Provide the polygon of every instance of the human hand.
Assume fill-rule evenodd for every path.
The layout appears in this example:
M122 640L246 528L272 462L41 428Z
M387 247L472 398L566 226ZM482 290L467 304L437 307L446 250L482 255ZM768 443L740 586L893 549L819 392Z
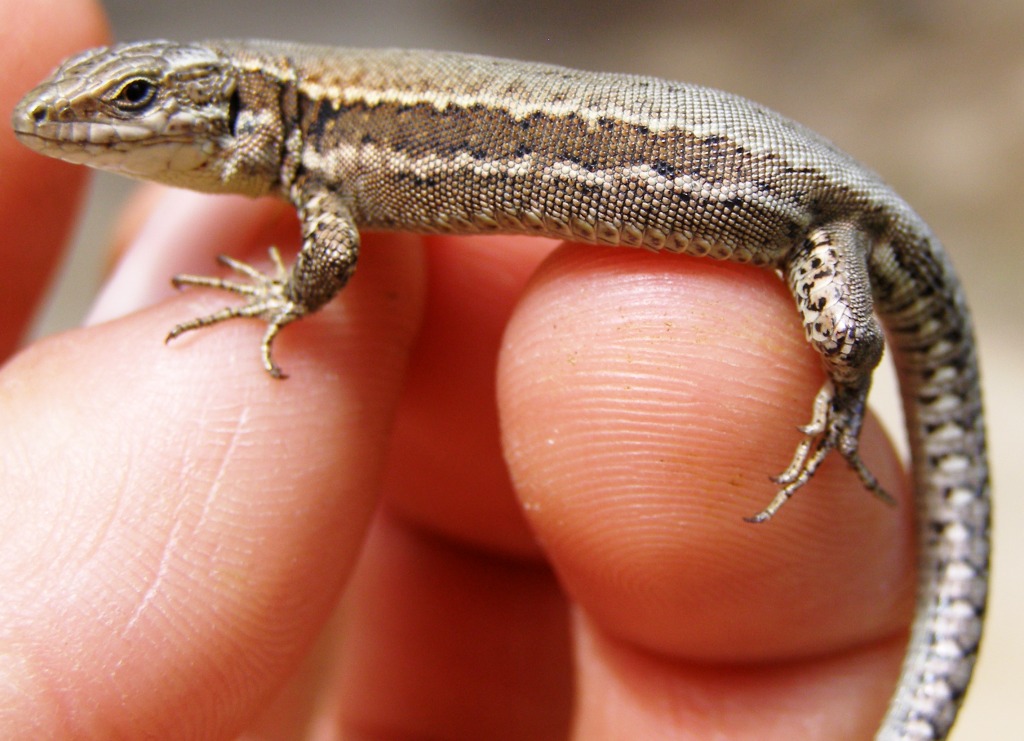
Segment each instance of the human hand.
M155 191L134 204L132 245L83 329L37 343L7 363L0 376L3 427L0 556L1 735L5 737L287 737L296 735L471 738L867 738L873 733L894 683L912 594L911 506L882 506L840 462L830 462L770 524L745 523L774 493L767 476L787 463L822 376L783 286L763 270L626 250L542 243L519 239L448 239L370 234L356 278L336 302L281 334L275 355L292 378L269 380L258 361L259 324L236 321L162 346L169 326L223 304L224 296L194 290L171 300L170 273L206 271L216 251L260 261L271 243L294 249L298 228L281 205ZM28 254L56 256L81 171L16 149L8 129L0 142L0 203L8 221L5 294L28 308L44 283L37 267L18 262ZM100 41L98 24L81 31L38 70L13 64L30 44L3 45L6 108L66 52ZM865 429L863 451L876 473L907 502L897 459L873 422ZM24 328L26 313L9 316L3 330L10 344ZM343 609L323 628L344 592Z

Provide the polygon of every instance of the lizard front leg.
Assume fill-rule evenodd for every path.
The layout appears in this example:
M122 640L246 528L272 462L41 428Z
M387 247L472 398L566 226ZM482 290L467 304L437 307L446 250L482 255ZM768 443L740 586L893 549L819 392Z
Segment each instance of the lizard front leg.
M803 321L807 339L821 355L829 376L815 399L811 421L800 429L804 435L788 468L774 479L781 487L769 505L749 520L759 522L770 519L793 493L811 479L818 467L831 451L836 450L846 459L868 489L885 500L892 501L860 458L858 447L872 373L881 358L884 346L883 333L874 315L870 280L867 266L868 238L861 228L853 224L839 222L815 228L785 263L785 274Z
M223 255L217 259L247 279L248 283L195 275L178 275L171 280L175 287L190 285L216 288L248 297L243 305L227 307L207 316L199 317L175 326L166 337L167 342L188 331L212 325L233 318L260 318L268 324L261 345L262 362L267 372L275 378L283 378L284 374L272 358L272 345L275 337L284 326L318 309L340 291L354 272L358 256L359 234L348 209L340 195L326 188L297 187L292 195L302 226L303 245L290 271L285 268L276 249L272 246L269 253L275 265L274 275L266 275L247 264Z

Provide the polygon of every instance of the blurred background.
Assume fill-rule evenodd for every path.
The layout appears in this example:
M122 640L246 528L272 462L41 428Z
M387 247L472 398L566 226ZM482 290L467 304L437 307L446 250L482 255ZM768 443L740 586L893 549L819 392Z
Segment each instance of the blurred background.
M1020 737L1019 711L1024 695L1024 580L1016 570L1024 565L1024 501L1013 482L1024 481L1024 456L1014 454L1024 414L1023 370L1024 254L1024 46L1024 4L1018 0L838 0L834 2L741 0L720 2L685 0L623 3L598 0L430 1L224 0L187 11L179 0L107 0L106 4L117 40L162 37L184 40L212 37L256 37L353 46L393 46L455 50L557 63L584 68L654 75L717 87L755 99L819 131L877 171L921 213L948 247L971 296L980 337L996 493L995 578L985 641L976 680L954 735L960 741ZM109 175L98 176L75 243L36 330L44 335L77 324L101 281L112 224L133 183ZM898 437L900 417L894 383L889 378L880 380L871 402Z

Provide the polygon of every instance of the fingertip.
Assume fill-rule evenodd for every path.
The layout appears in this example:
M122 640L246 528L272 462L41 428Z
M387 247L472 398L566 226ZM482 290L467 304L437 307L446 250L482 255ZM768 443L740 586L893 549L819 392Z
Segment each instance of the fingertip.
M70 232L87 175L86 169L36 154L17 142L8 123L8 117L18 100L65 57L84 48L102 43L108 38L108 30L102 10L97 3L80 0L45 0L32 3L0 3L0 67L4 72L0 79L0 212L5 218L4 238L0 242L0 253L5 277L4 290L0 295L0 314L5 318L0 330L0 357L6 357L19 342L49 281ZM52 22L59 15L61 23Z
M541 268L510 323L500 364L499 395L506 455L522 503L568 589L593 619L610 633L654 651L709 661L761 660L814 654L893 634L904 623L912 593L909 512L894 513L865 492L859 481L835 455L770 521L754 525L742 519L762 511L777 491L768 477L790 459L823 377L818 360L805 342L790 298L776 277L760 269L671 256L567 246ZM902 482L901 466L876 424L869 420L863 436L865 457L884 480Z
M388 249L368 249L360 277L340 299L282 335L279 357L293 378L280 382L269 378L259 362L260 327L253 323L226 323L169 347L158 341L185 306L216 299L187 296L114 321L44 339L21 353L0 373L0 403L4 410L4 485L10 489L0 541L0 581L8 598L0 606L7 644L35 673L15 678L106 736L134 737L143 729L175 737L197 727L240 728L297 663L329 612L352 568L376 502L392 417L418 321L423 289L418 240L412 237L389 240ZM75 688L56 698L46 693L56 685ZM39 727L56 728L48 715Z

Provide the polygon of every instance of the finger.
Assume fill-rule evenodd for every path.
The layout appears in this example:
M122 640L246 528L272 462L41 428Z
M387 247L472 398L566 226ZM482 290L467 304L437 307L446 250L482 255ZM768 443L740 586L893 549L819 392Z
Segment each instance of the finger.
M518 556L538 556L536 546L511 489L500 444L495 396L495 369L504 327L530 274L554 245L554 241L511 237L471 237L429 239L428 286L423 322L410 362L408 378L402 395L385 486L386 500L392 513L411 524L489 551L497 550Z
M577 702L572 738L582 741L630 738L667 738L697 741L712 738L757 741L786 741L796 738L809 741L853 741L872 738L891 688L879 683L879 677L891 674L894 659L902 650L901 640L891 640L811 660L751 665L718 665L696 664L636 650L636 646L616 641L582 617L576 622Z
M177 294L170 281L171 276L181 273L208 274L217 269L213 257L219 254L263 260L267 258L267 247L273 243L294 251L298 249L298 224L293 210L277 199L254 199L226 194L213 199L206 194L154 185L147 185L139 189L122 212L115 234L113 257L117 260L114 269L90 311L86 323L96 323L124 315Z
M44 0L28 4L3 0L0 4L0 97L0 213L4 215L4 235L0 242L0 252L4 273L4 289L0 294L0 360L5 359L19 342L53 271L69 233L86 176L84 169L41 156L20 145L15 139L8 121L9 114L21 96L34 86L64 57L78 50L103 43L109 32L98 4L82 0ZM53 18L59 14L62 22L54 23Z
M385 515L377 521L347 598L343 634L350 638L341 647L342 664L325 722L340 738L455 738L504 740L566 738L572 701L570 646L566 605L549 570L539 562L500 557L427 532Z
M392 238L385 250L365 249L359 280L326 310L286 330L278 351L292 377L282 382L269 380L256 358L261 329L255 322L226 324L166 348L161 342L167 326L224 301L199 291L144 312L40 342L14 359L0 376L4 455L0 521L0 645L4 646L5 686L20 699L0 701L15 712L2 714L0 737L30 726L48 738L82 730L101 737L232 735L259 711L308 648L347 579L376 500L390 420L421 305L422 282L416 240Z
M598 631L637 650L677 660L719 665L802 660L867 646L898 634L907 623L912 599L912 509L908 501L896 511L871 497L841 462L830 461L769 524L754 526L741 519L760 510L775 492L768 476L787 464L822 378L818 360L805 345L791 300L773 275L756 269L640 253L567 247L545 264L512 319L501 358L498 388L505 444L513 477L526 511L566 587ZM894 491L905 490L898 461L873 422L864 432L864 456L874 470ZM895 680L895 653L877 679L880 687Z
M565 737L571 703L568 627L564 601L548 569L541 563L510 488L501 453L494 397L494 366L507 317L531 271L552 246L548 241L507 238L431 239L427 272L429 289L422 325L410 363L385 480L385 503L346 599L344 641L338 650L339 670L319 722L337 735L508 739Z
M400 402L384 486L389 508L411 523L474 544L511 553L536 555L536 548L510 487L499 441L495 402L494 371L501 337L514 303L534 268L555 245L555 241L509 237L430 238L426 280L429 289ZM209 273L211 253L245 254L254 249L259 260L269 232L271 241L295 249L295 216L275 201L226 197L214 199L198 194L156 186L143 187L122 216L117 243L127 245L114 273L89 314L90 323L110 319L171 294L167 276L179 272Z

